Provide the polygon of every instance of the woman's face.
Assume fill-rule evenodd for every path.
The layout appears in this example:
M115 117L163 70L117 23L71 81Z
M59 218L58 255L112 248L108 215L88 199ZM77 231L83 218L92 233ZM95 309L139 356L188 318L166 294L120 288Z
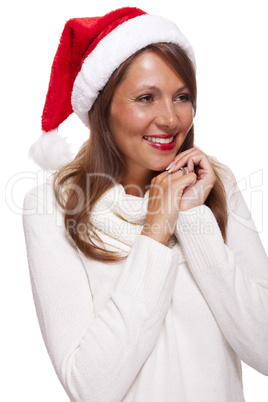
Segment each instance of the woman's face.
M164 59L154 52L150 51L144 51L129 66L125 76L116 88L110 105L109 126L116 144L125 157L129 175L134 175L140 173L148 174L149 171L162 171L167 167L176 155L192 125L193 115L190 92L176 72Z

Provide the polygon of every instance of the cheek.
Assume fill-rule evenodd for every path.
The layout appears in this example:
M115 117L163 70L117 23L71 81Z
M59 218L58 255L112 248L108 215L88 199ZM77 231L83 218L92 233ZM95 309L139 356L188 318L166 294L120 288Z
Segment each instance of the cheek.
M139 107L134 104L135 105L128 105L127 107L120 109L120 116L122 121L122 125L129 127L127 128L134 131L145 126L149 119L148 111L146 111L142 108Z
M143 129L148 125L149 118L148 114L144 110L140 110L139 108L129 105L128 106L122 105L121 107L117 107L116 110L112 108L111 109L109 121L109 127L114 135L117 136L121 134L127 135L127 134L135 134L142 133Z
M194 118L192 115L191 118L189 120L187 128L187 132L189 132L189 131L192 127L194 122Z
M183 127L183 130L187 132L190 130L193 124L194 116L194 111L192 107L190 109L189 107L187 111L186 109L183 115L181 115L181 123Z
M178 146L181 146L186 137L193 125L194 121L194 115L191 109L185 113L184 113L183 117L182 114L180 119L181 127L181 135L178 136Z

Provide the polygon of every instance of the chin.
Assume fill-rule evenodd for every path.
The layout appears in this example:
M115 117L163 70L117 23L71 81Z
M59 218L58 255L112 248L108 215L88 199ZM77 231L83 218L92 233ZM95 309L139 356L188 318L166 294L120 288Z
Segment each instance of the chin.
M165 164L160 164L156 165L150 169L155 172L160 172L158 173L165 171L167 166L168 166L169 163L163 163Z
M176 155L176 154L173 155L165 158L161 158L161 160L155 161L151 164L152 168L150 168L154 171L161 172L165 170L166 170L167 166L173 161Z

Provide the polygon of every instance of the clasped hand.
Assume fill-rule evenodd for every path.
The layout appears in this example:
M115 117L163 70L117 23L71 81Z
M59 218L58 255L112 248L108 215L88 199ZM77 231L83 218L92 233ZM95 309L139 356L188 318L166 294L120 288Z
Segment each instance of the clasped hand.
M203 204L208 196L216 180L216 176L212 166L207 156L199 149L194 147L181 153L176 156L168 171L163 172L152 179L150 188L147 217L141 234L148 236L166 245L169 238L174 232L178 217L179 211L187 210ZM182 167L187 167L188 173L184 175L180 169Z

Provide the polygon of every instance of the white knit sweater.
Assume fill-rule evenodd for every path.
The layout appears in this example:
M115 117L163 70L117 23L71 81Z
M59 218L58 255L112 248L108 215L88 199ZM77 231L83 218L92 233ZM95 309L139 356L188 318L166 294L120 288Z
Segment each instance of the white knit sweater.
M218 225L210 209L204 205L180 213L175 234L169 241L168 247L140 234L147 210L148 193L142 198L126 195L122 186L118 184L106 194L93 211L92 221L109 249L119 251L129 256L124 262L109 264L92 261L81 254L65 232L61 213L56 205L50 183L31 190L25 198L24 226L34 300L41 329L47 349L57 374L72 402L244 402L240 359L262 373L268 375L268 260L241 194L236 190L229 203L228 242L224 244ZM225 180L228 196L234 183L226 175Z

